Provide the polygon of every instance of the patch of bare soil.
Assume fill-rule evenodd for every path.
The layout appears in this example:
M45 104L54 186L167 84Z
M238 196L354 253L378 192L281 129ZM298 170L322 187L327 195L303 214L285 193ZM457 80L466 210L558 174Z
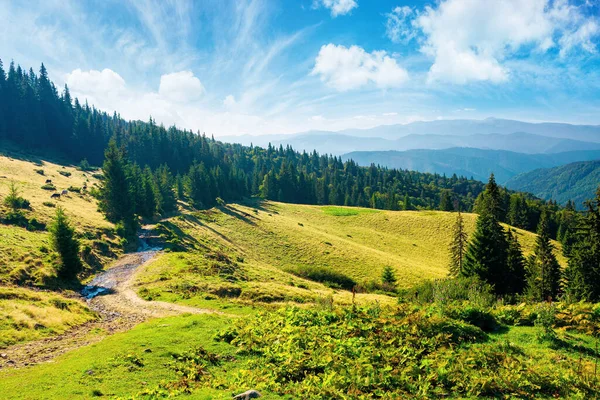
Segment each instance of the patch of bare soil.
M82 293L90 308L99 315L97 320L79 326L59 335L31 342L15 345L0 351L0 369L7 368L17 368L51 361L58 356L77 348L101 341L106 337L115 333L129 330L138 324L152 318L164 317L188 313L194 314L217 313L213 310L196 308L157 301L147 301L139 297L133 289L132 285L135 271L140 266L152 260L160 252L154 248L134 253L125 255L120 259L109 269L101 273L84 289Z

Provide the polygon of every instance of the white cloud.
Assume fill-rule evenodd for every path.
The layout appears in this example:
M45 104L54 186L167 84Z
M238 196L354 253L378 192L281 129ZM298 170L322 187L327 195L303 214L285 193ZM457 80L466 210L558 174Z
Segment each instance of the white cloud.
M109 69L84 71L80 69L76 69L67 75L65 81L71 90L71 91L90 94L105 93L119 93L125 89L125 81L119 74Z
M173 101L183 103L197 100L201 97L205 90L200 80L190 71L183 71L179 72L162 75L160 80L159 93L161 96Z
M327 119L321 115L314 115L309 118L310 121L324 121Z
M233 95L230 95L226 96L223 102L223 105L228 108L232 108L236 106L237 103L235 98Z
M320 51L315 61L315 65L311 73L313 75L318 75L323 82L339 91L346 91L359 88L372 83L381 88L387 88L398 87L408 80L408 72L399 66L394 58L389 57L385 51L375 51L368 53L363 48L356 46L347 47L340 45L329 44L321 47Z
M393 9L390 13L386 14L386 35L393 43L406 43L416 37L417 31L412 27L411 18L414 14L414 10L406 5L402 7L398 6Z
M313 7L316 8L320 6L330 9L332 17L336 17L339 15L345 15L351 12L355 8L359 6L356 0L314 0Z
M434 59L428 74L428 81L442 81L460 84L478 81L503 82L509 79L511 71L503 64L517 53L544 53L553 48L559 48L562 57L578 48L586 52L596 52L596 45L593 40L600 35L600 25L595 17L586 16L578 6L571 5L568 0L442 0L435 7L428 6L419 12L406 7L397 7L387 15L386 33L393 42L407 42L419 34L422 52Z
M600 34L600 28L597 21L592 20L588 20L578 28L576 30L566 33L560 38L559 43L561 48L560 53L561 57L565 57L572 49L578 46L582 47L586 51L590 53L596 53L597 51L596 44L591 40Z

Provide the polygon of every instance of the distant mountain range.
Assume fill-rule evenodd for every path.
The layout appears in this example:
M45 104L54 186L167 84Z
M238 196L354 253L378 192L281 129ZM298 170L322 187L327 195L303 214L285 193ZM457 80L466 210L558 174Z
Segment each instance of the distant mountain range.
M466 136L481 134L485 135L492 134L505 134L519 132L557 138L567 138L582 141L600 142L600 126L594 125L576 125L561 123L531 123L513 120L493 118L488 118L483 120L443 120L414 122L409 124L380 126L369 129L351 129L339 132L347 135L358 136L378 137L394 139L413 134L421 135L426 134L443 135Z
M250 135L219 137L223 141L265 147L270 143L275 146L290 145L297 150L311 152L315 150L321 153L340 155L355 151L376 151L395 150L400 151L416 149L445 149L457 147L466 147L495 150L504 150L532 154L549 154L569 151L588 150L600 150L600 126L592 126L546 123L536 124L500 119L488 119L484 120L452 120L417 122L405 125L390 125L361 130L355 129L338 132L313 131L289 135L272 135L254 136Z
M584 201L593 198L600 182L600 160L593 161L578 162L552 168L540 169L521 174L512 178L506 182L506 186L511 189L530 192L539 197L545 199L553 199L564 205L568 200L573 200L578 208L582 209Z
M485 182L493 171L498 182L503 184L511 178L519 174L541 168L553 167L579 161L584 161L600 159L600 150L593 150L573 151L550 154L526 154L500 150L490 150L470 148L452 148L441 150L378 151L363 151L347 153L341 157L345 160L352 159L360 165L367 166L373 164L395 168L451 175L455 173L460 176L472 177Z
M600 181L597 173L590 170L595 163L574 163L600 159L600 126L553 123L531 123L503 119L489 118L484 120L443 120L409 123L411 124L378 126L370 129L349 129L338 132L312 131L289 135L238 136L220 137L221 141L266 147L270 143L276 147L289 145L300 151L327 153L340 156L344 159L353 159L361 165L377 164L383 166L450 175L455 174L471 177L485 182L492 171L499 182L517 190L528 191L547 199L551 198L561 202L572 199L580 203L591 196Z

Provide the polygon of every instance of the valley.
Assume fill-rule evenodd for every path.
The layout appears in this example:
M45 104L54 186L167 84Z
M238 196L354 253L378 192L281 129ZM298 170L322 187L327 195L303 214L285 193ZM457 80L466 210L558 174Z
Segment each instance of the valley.
M482 399L600 399L600 24L599 0L299 0L174 0L83 1L3 0L0 9L0 400L305 399L309 400Z
M0 380L11 396L2 398L50 398L102 396L119 397L135 394L153 397L152 393L168 393L183 382L169 365L180 357L186 360L194 354L212 354L220 360L218 369L209 366L211 380L199 377L184 384L193 398L222 398L237 390L246 389L238 376L255 362L255 356L242 353L229 343L214 340L229 329L238 329L257 318L262 323L287 324L282 320L267 320L295 307L302 313L334 313L352 306L369 313L374 305L386 313L390 310L405 310L395 295L379 283L384 267L391 267L397 279L397 287L401 292L447 276L449 257L447 245L451 240L456 213L437 211L389 211L355 207L302 205L250 199L240 203L225 204L208 210L195 210L182 201L179 213L145 227L142 237L150 242L140 251L125 254L115 251L103 272L93 273L84 281L89 288L64 288L53 291L14 286L18 281L5 281L1 319L8 322L0 331L3 337L11 337L13 342L4 342L0 367ZM528 342L533 327L510 326L507 330L492 335L489 344L462 347L465 355L477 348L485 352L507 338L542 362L550 357L576 357ZM36 164L2 156L0 165L25 187L27 196L43 200L45 191L37 186ZM68 213L83 212L77 229L106 228L104 220L94 228L95 200L83 203L88 209L76 211L83 205L60 200ZM45 326L45 335L39 336L39 327L18 322L12 310L24 300L40 309L36 324ZM266 398L276 398L287 390L248 374L252 387L261 389ZM535 249L536 234L523 230L515 230L526 257ZM62 311L71 317L60 327L49 324L60 298ZM44 209L33 202L29 215L43 221L49 218ZM474 214L463 214L466 232L472 234L478 217ZM584 349L594 345L586 336L568 334ZM561 243L554 242L556 256L564 269L567 262L561 252ZM431 306L415 304L411 321ZM97 288L107 289L87 301L76 292L95 293ZM19 227L8 226L11 236L28 231ZM43 161L41 165L47 170L54 170L58 165ZM495 312L496 318L508 311L499 306ZM528 309L513 309L527 319ZM441 318L457 318L443 310ZM164 386L164 381L179 382L174 386ZM581 311L565 309L566 316ZM42 281L30 281L30 285L45 285ZM350 281L356 291L344 289ZM459 339L478 342L476 333L471 339ZM72 168L72 176L83 173ZM11 244L7 254L19 246Z

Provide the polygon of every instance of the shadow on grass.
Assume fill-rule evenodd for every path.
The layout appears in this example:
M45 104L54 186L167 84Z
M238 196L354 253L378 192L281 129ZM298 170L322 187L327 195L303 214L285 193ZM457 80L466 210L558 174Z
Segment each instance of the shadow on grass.
M183 247L187 249L191 248L198 249L207 249L207 247L201 243L195 238L185 232L175 224L170 221L164 221L160 223L168 230L171 235L173 235L182 242ZM186 221L192 218L198 220L189 214L184 214L183 217Z
M228 206L222 206L224 207L219 207L219 210L223 212L225 214L238 219L250 225L255 226L256 226L256 222L253 221L259 219L247 213L243 213Z

